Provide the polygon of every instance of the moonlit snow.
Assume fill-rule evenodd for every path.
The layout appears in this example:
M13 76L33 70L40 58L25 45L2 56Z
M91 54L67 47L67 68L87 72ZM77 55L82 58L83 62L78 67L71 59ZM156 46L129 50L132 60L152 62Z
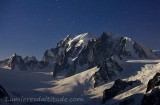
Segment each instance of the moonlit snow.
M0 73L0 82L4 87L11 97L21 97L19 96L28 97L48 96L61 97L63 96L68 97L83 97L85 101L83 102L87 105L91 103L95 104L96 105L101 105L101 98L104 90L111 87L112 86L114 81L111 81L101 86L94 88L93 87L94 80L92 78L92 74L98 70L98 69L99 68L95 67L91 69L90 69L67 78L61 79L53 79L52 77L52 73L50 72L32 72L22 71L24 72L18 71L14 71L1 68ZM141 103L137 99L142 98L142 97L145 92L147 84L150 78L151 78L158 72L160 72L160 60L130 60L126 62L128 66L118 77L127 81L132 80L139 80L143 83L133 88L118 95L112 99L108 101L107 100L107 105L111 105L114 104L120 100L133 95L134 98L136 96L137 101L135 101L140 103L135 104L138 105ZM134 69L129 67L134 66L136 68L133 73L129 71ZM77 105L81 105L82 103L81 102L77 103L76 102ZM141 95L137 95L137 96L133 94L143 94ZM75 103L69 103L71 104L76 104ZM127 76L127 75L131 75L132 76Z

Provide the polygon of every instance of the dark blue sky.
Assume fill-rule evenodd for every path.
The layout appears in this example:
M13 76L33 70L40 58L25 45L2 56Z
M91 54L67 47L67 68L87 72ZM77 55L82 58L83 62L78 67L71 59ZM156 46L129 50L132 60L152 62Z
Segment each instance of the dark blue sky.
M0 0L0 60L8 57L15 52L20 55L24 56L29 55L29 56L34 55L38 57L38 58L42 58L44 51L55 46L58 41L63 38L68 34L72 35L76 35L81 33L88 32L99 35L103 32L112 32L118 34L123 34L136 40L146 43L150 48L155 49L160 49L160 0Z

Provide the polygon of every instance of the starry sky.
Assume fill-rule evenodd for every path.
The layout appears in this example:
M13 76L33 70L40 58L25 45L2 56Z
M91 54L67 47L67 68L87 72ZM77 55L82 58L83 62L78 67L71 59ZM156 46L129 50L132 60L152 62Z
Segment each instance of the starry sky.
M0 0L0 60L10 57L15 52L20 55L24 57L28 55L29 56L35 55L38 59L42 59L43 54L45 51L47 49L55 47L57 42L62 39L68 35L75 35L87 32L94 34L99 35L103 32L111 32L117 34L121 34L132 38L138 41L143 42L152 49L160 49L160 0Z

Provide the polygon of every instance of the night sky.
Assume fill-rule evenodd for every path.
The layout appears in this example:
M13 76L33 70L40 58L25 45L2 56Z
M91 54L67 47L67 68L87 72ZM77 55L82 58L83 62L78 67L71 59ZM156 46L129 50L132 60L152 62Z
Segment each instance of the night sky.
M143 42L151 48L154 49L160 49L160 0L0 0L0 60L10 57L14 52L24 57L27 55L31 56L34 55L39 59L41 59L45 50L51 48L55 47L57 42L68 35L75 35L83 33L88 32L99 35L103 32L111 32L117 34L121 34L132 38L138 41Z

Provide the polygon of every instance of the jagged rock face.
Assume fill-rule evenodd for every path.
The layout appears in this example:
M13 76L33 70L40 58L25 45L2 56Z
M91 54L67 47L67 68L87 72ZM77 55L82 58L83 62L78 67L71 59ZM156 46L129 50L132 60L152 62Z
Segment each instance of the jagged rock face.
M149 94L144 95L144 97L143 97L141 105L160 105L160 89L158 88L153 89L155 90L151 90L153 91Z
M4 66L13 70L18 70L22 71L31 70L29 71L36 70L41 70L47 67L51 68L49 67L51 66L47 66L49 65L49 62L42 61L38 61L35 56L30 57L28 56L22 59L22 57L15 54L9 59L5 60Z
M25 63L31 61L37 61L36 57L34 56L28 57L30 56L27 56L24 58L23 59Z
M37 60L35 56L29 57L28 56L23 59L28 70L40 70L48 66L48 62L40 61Z
M5 63L5 66L11 68L13 70L17 70L26 71L27 69L27 68L21 56L19 56L15 54Z
M104 83L108 82L108 80L114 77L115 75L116 77L116 72L120 72L123 71L123 68L120 67L118 63L110 58L110 59L103 62L98 66L99 68L99 70L93 75L95 82L94 87L95 87Z
M160 73L158 71L158 74L157 72L153 78L149 80L147 87L146 93L151 90L157 86L160 86Z
M43 61L58 62L59 60L57 59L61 58L63 58L58 56L63 56L64 51L65 52L67 51L65 51L68 46L69 41L71 40L70 36L68 36L63 40L62 40L58 43L56 48L51 48L53 49L47 50L44 54Z
M4 88L0 85L0 99L4 99L7 98L9 99L10 98L8 94Z
M29 71L30 70L39 70L45 68L47 65L47 63L42 61L41 62L37 61L30 60L32 61L29 61L25 63Z
M112 87L109 89L104 90L103 95L102 102L103 104L108 100L114 97L127 88L127 87L132 86L137 86L135 85L139 82L137 81L128 81L128 82L120 80L121 79L117 79Z
M152 53L149 49L145 47L145 48L129 38L125 37L117 36L111 35L113 34L104 33L98 38L92 37L89 33L85 33L77 36L75 38L71 38L71 36L67 36L65 39L60 41L57 45L57 47L46 51L44 54L43 60L45 61L54 63L54 68L53 73L55 77L59 72L64 71L66 72L66 76L70 76L73 75L77 72L78 72L94 67L98 65L109 58L113 57L113 61L117 61L117 58L122 61L128 59L148 58L156 58L156 55ZM116 59L114 58L116 55Z
M124 38L126 37L121 37L119 41L117 43L113 49L111 56L112 54L112 56L117 55L119 58L120 59L122 60L123 57L122 56L132 57L131 56L131 55L130 51L126 51L128 50L124 47L126 47L127 40L131 40L129 39Z
M46 51L44 54L43 60L46 61L55 62L56 60L57 49L55 48L54 50L53 48L51 49ZM55 55L54 56L54 54L55 54Z
M46 51L44 55L43 60L49 62L47 61L54 63L54 70L53 74L55 77L57 73L64 70L66 71L66 76L70 76L74 74L76 70L77 67L76 67L79 63L77 58L80 58L78 57L81 52L83 49L84 47L85 49L87 42L88 44L88 40L93 39L90 34L86 33L85 34L79 35L74 38L72 38L69 36L63 40L62 40L58 43L56 48L52 48L52 49Z
M143 57L143 55L146 59L147 57L147 56L145 52L138 44L138 43L135 42L134 45L135 52L137 53L139 57Z

